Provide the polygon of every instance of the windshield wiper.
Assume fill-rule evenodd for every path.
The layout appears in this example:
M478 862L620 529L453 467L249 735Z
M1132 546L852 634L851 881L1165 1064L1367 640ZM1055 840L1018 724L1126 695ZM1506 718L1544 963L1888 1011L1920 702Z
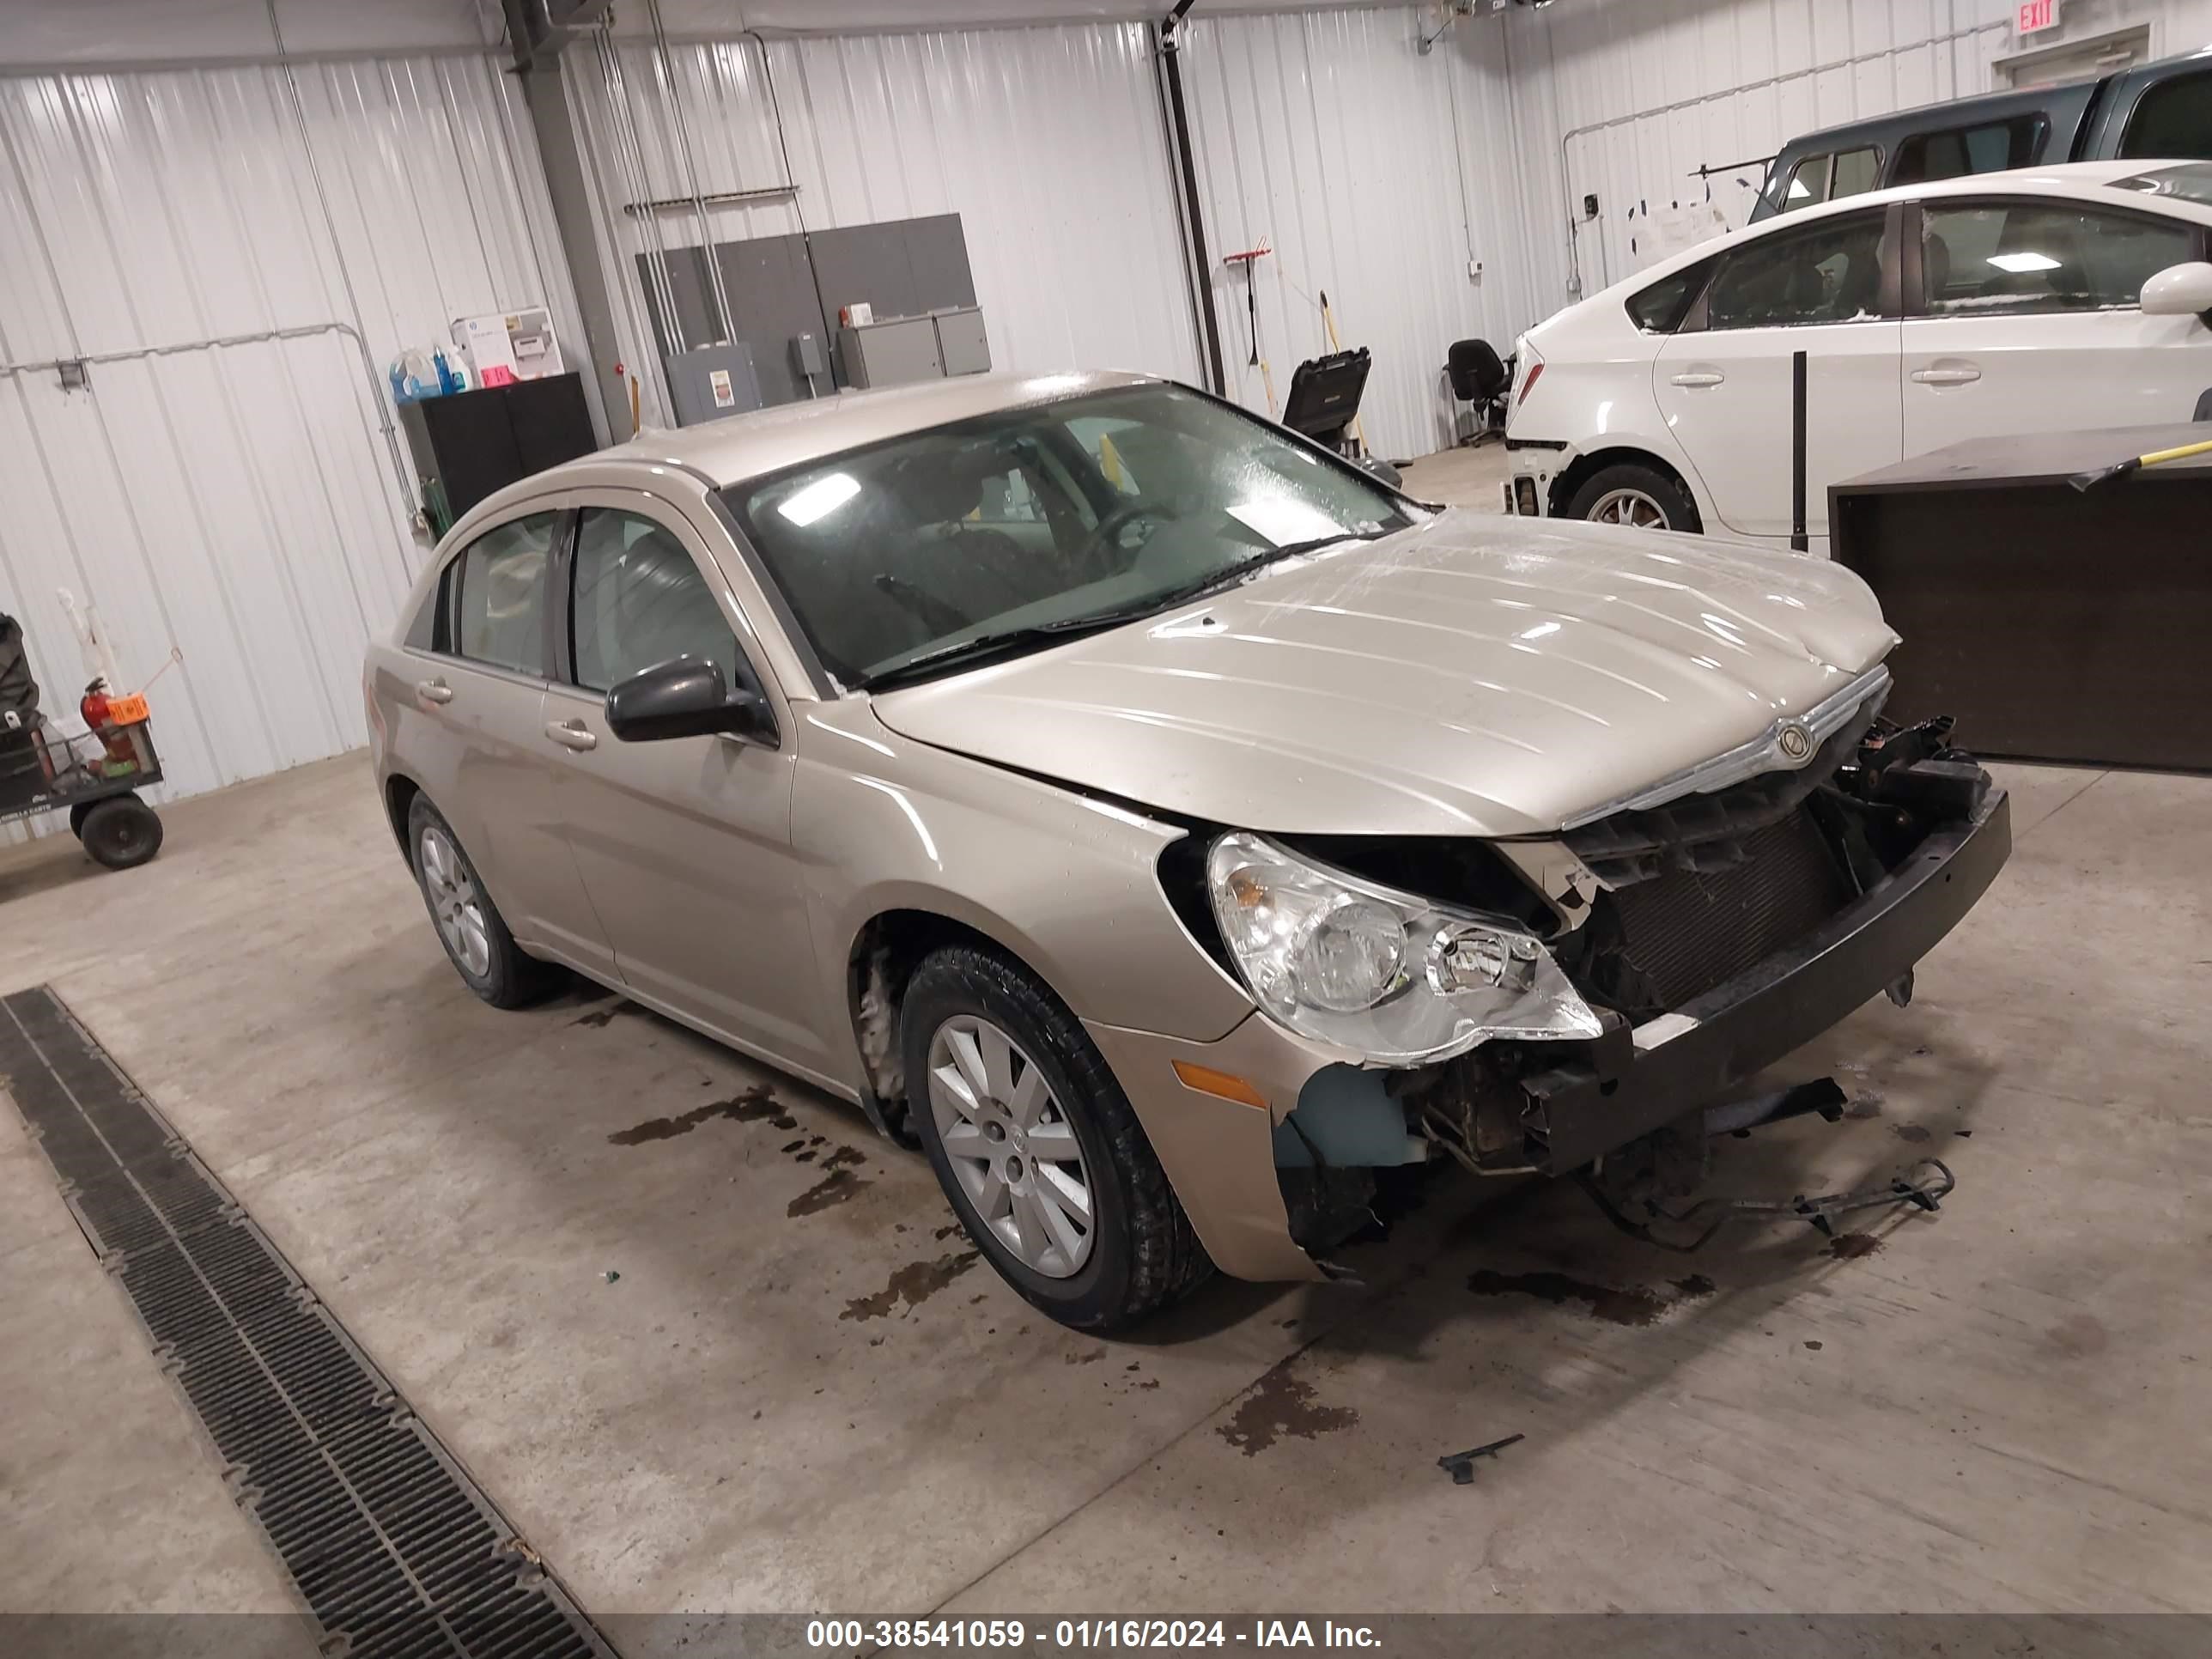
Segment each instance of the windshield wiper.
M1372 540L1392 532L1380 530L1370 532L1340 532L1264 550L1177 586L1150 595L1139 604L988 633L930 650L863 678L859 683L863 690L883 690L1024 646L1041 647L1155 617L1179 605L1224 590L1271 563L1352 540Z

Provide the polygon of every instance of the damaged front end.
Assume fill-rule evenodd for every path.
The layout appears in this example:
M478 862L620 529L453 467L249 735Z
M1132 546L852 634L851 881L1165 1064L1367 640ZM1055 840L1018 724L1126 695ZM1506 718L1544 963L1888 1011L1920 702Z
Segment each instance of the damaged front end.
M1886 990L1900 1004L1910 997L1914 966L1972 907L2009 855L2008 801L1978 763L1951 746L1948 719L1902 727L1878 719L1874 699L1777 766L1728 786L1626 806L1541 840L1476 843L1408 839L1295 843L1300 852L1441 903L1509 917L1535 936L1596 1021L1586 1036L1498 1036L1436 1064L1332 1064L1314 1074L1275 1133L1279 1176L1294 1237L1311 1254L1326 1250L1364 1218L1375 1170L1444 1153L1483 1175L1573 1173L1666 1130L1689 1135L1706 1108L1741 1092L1748 1079Z

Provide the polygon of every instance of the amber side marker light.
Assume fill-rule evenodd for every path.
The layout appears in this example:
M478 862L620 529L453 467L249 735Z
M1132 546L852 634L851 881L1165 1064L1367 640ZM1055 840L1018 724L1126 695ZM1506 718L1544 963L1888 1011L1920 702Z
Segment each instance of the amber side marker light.
M1255 1085L1241 1077L1206 1066L1181 1060L1172 1062L1175 1073L1183 1085L1194 1091L1264 1110L1267 1106L1267 1099Z

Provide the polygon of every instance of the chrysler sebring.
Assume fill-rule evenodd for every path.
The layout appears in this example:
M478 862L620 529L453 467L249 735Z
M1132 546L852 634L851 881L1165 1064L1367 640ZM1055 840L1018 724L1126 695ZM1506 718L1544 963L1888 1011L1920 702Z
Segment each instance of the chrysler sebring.
M1863 583L1827 562L1708 539L1427 507L1304 441L1193 389L1128 374L973 378L820 400L635 441L531 477L484 501L447 535L366 677L378 787L453 968L479 997L513 1007L568 969L846 1099L926 1153L961 1225L1017 1291L1065 1323L1103 1329L1155 1310L1214 1269L1253 1279L1320 1278L1363 1217L1378 1170L1446 1158L1484 1173L1569 1173L1668 1127L1907 977L1992 880L2009 849L2006 797L1932 725L1901 729L1881 718L1894 637Z

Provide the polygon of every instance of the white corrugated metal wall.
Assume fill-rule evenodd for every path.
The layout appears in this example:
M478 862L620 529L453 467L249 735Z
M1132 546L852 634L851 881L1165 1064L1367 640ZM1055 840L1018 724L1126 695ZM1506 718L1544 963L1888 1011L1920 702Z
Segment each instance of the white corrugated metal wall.
M2002 57L2147 22L2154 56L2190 52L2212 40L2212 0L2069 0L2059 31L2017 41L2011 0L1560 0L1549 7L1462 22L1461 34L1492 30L1504 33L1518 145L1527 167L1531 214L1527 224L1547 310L1569 301L1571 273L1578 268L1582 292L1593 292L1652 261L1662 214L1711 198L1733 226L1746 222L1761 167L1735 167L1706 182L1697 168L1768 155L1790 137L1827 125L1996 88L1991 64ZM1598 220L1583 221L1579 204L1585 193L1599 197Z
M1196 21L1184 62L1215 293L1232 394L1255 410L1269 403L1262 369L1255 366L1251 301L1257 299L1259 355L1271 368L1278 410L1297 362L1329 350L1319 299L1327 292L1342 346L1370 348L1375 359L1362 408L1365 434L1374 452L1402 457L1427 453L1454 441L1453 408L1442 369L1451 341L1480 335L1509 351L1514 333L1530 324L1510 114L1501 72L1502 32L1471 30L1449 51L1419 52L1434 14L1401 6ZM1221 264L1221 255L1266 244L1273 251L1246 273Z
M687 136L702 194L797 183L796 199L708 207L708 235L720 240L949 212L960 213L996 368L1125 367L1195 377L1199 361L1184 286L1173 189L1144 26L1127 23L775 40L766 44L792 169L787 178L758 45L752 40L673 40L665 60L651 44L626 39L613 45L614 77L586 46L570 48L584 137L596 165L603 259L621 305L625 360L641 372L646 422L668 421L634 261L653 234L624 203L692 193L681 149ZM659 233L668 247L700 244L696 214L662 212ZM625 149L624 106L610 88L618 77L636 147Z
M295 63L300 109L278 65L0 76L0 603L23 618L49 715L69 717L85 675L56 589L94 605L131 687L181 651L153 693L172 794L193 793L342 751L366 741L358 674L367 638L389 624L421 558L381 370L400 345L440 340L454 315L549 301L564 340L581 343L526 112L493 57L479 53ZM91 358L89 390L63 391L53 360Z

